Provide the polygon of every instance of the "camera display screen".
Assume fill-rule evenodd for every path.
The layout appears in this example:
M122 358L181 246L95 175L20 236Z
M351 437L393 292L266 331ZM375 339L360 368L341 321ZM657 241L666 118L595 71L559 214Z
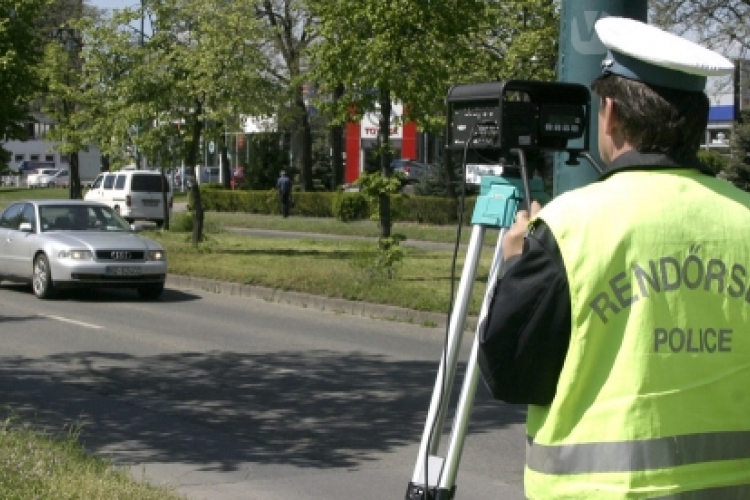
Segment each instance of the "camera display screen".
M581 106L571 105L551 105L547 104L540 107L540 135L550 137L560 137L568 139L581 137L584 132L584 111Z

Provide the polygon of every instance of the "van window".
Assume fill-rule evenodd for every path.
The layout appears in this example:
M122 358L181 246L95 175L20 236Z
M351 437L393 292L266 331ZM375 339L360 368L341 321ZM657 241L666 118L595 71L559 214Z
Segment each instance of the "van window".
M120 175L116 177L115 185L115 189L116 189L120 190L124 188L126 180L126 176L124 175Z
M102 182L103 176L102 177L101 175L97 177L91 189L95 189L99 188Z
M112 189L116 175L107 175L104 177L103 188L106 189Z
M134 192L160 192L162 189L162 185L164 188L164 192L169 192L170 188L169 183L164 176L156 175L133 174L131 184L131 190Z

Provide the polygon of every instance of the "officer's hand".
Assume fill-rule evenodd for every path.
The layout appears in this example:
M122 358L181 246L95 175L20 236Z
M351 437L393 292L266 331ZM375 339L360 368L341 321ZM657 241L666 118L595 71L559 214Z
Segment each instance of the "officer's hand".
M514 224L509 228L504 237L502 242L503 256L504 260L508 260L511 257L521 254L523 249L525 237L530 217L533 217L540 211L541 205L534 200L531 205L531 216L529 214L527 210L520 210L517 212Z

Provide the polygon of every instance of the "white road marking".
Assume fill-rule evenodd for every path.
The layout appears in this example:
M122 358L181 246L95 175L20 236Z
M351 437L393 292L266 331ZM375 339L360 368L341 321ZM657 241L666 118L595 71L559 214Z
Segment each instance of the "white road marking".
M85 327L95 329L102 329L103 327L98 325L82 322L62 317L58 316L40 314L39 316L48 318L63 322L74 324Z

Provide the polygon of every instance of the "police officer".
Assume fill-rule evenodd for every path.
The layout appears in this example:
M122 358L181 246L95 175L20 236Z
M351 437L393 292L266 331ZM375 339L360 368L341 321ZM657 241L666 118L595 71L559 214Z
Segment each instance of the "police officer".
M733 63L714 52L640 22L621 18L599 19L595 30L608 50L602 73L591 85L599 100L598 130L600 156L607 165L599 181L557 197L542 209L534 202L530 215L522 210L502 241L505 273L496 286L487 320L480 330L479 366L494 397L508 402L528 404L525 492L532 499L662 498L689 499L750 498L750 236L750 195L711 175L695 158L707 124L709 103L704 91L707 77L732 73Z

